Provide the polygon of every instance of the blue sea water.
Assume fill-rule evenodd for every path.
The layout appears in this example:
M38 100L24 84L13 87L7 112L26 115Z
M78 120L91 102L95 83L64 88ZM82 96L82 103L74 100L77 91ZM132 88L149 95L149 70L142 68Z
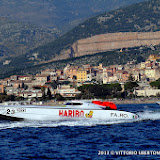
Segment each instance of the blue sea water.
M5 160L24 160L33 159L31 160L58 159L76 160L91 159L99 160L108 159L117 159L121 160L125 159L128 160L133 159L137 160L146 159L160 159L160 106L156 104L130 104L126 105L118 105L118 109L133 112L139 114L140 118L136 121L76 121L54 122L42 122L22 122L0 121L0 159Z

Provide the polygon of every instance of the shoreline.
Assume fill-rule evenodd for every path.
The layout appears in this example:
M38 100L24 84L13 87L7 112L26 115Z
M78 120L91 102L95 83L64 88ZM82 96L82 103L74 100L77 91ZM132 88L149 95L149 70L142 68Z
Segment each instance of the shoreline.
M126 100L112 100L110 101L116 104L153 104L159 101L160 101L159 99L155 100L156 99L150 99L152 100L148 99L143 99L145 100L139 99L132 100L128 99L124 99Z
M104 100L99 100L102 101L108 101L112 102L116 104L154 104L159 101L160 103L160 99L128 99L118 100L112 99L114 100L110 99L106 100L108 99ZM44 102L43 105L47 105L48 107L48 105L53 106L60 105L64 104L64 101L59 101L55 102L51 100L52 101L46 102ZM90 99L89 101L91 101Z

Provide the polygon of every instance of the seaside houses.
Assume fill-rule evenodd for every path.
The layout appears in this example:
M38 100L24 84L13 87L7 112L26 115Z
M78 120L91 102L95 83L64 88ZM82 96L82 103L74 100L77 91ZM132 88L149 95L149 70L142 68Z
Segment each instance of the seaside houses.
M150 86L148 82L142 82L138 83L139 87L135 89L134 93L139 97L147 97L160 95L160 89L157 89Z
M159 77L160 79L160 69L158 68L150 68L148 69L149 68L145 69L145 73L146 77L147 77L151 80L149 81L154 81L158 79Z
M65 79L66 78L75 79L73 78L77 77L77 72L79 68L80 67L76 66L67 65L64 69L63 71Z
M36 75L35 77L34 75L33 85L37 86L41 86L45 85L45 83L49 80L49 76L45 75Z
M72 87L69 85L61 85L57 87L56 93L58 93L64 97L75 97L76 95L82 93L76 89L77 88Z
M0 93L2 93L3 95L4 91L4 86L0 84Z
M77 81L79 82L83 82L87 81L87 71L83 68L79 68L77 72Z
M92 66L89 64L78 66L74 65L68 65L65 67L60 69L56 69L52 68L43 70L36 75L13 75L8 78L2 79L0 82L0 94L5 92L9 95L21 96L25 98L30 98L35 96L40 98L43 94L42 88L44 88L46 94L49 88L53 96L57 93L65 97L74 97L80 93L76 88L84 84L96 84L119 83L123 84L128 81L128 78L132 75L134 81L141 82L146 82L148 83L156 80L160 78L160 63L156 61L158 57L152 55L145 61L135 65L135 61L131 61L124 65L119 65L103 66L101 63L97 66ZM135 90L138 96L145 96L155 95L159 94L159 90L154 89L145 87L143 85ZM69 85L65 84L65 82L69 82ZM36 86L40 90L35 90Z
M97 70L96 74L96 78L95 78L98 83L102 84L103 82L103 69L99 69L101 70Z
M29 99L34 98L36 98L34 97L38 98L42 97L43 94L41 90L35 90L31 89L33 90L23 90L18 92L17 95L17 96Z
M61 69L57 69L56 71L56 75L59 77L61 77L63 74L63 70Z
M25 81L30 81L34 78L33 77L32 75L26 75L22 76L18 76L18 80Z

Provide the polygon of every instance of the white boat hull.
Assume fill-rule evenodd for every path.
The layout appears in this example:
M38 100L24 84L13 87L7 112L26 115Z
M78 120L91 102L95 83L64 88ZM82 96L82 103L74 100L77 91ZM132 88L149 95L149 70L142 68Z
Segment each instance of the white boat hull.
M103 120L121 120L123 119L125 120L132 119L130 120L138 118L138 116L136 114L128 112L115 110L109 110L89 109L75 109L71 108L71 109L63 107L61 107L43 106L2 106L4 107L0 107L0 118L4 119L17 120L44 120L50 120L54 121L65 120L80 120L84 119Z

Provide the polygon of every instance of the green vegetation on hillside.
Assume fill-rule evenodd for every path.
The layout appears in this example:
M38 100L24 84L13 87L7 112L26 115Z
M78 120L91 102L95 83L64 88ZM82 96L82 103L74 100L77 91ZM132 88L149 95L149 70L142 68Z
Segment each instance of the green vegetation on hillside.
M4 57L6 59L10 59L10 57L14 57L25 54L31 50L33 50L33 49L50 42L54 40L57 35L57 30L45 29L40 28L27 24L23 24L19 22L14 21L6 18L0 17L0 57L3 61Z
M52 42L45 45L32 50L25 55L20 56L15 59L12 59L11 63L6 67L1 65L1 77L5 77L11 74L27 74L39 72L40 69L51 68L62 68L68 63L83 64L87 64L89 63L93 65L98 65L98 63L103 63L104 66L115 64L124 64L128 62L133 60L138 63L145 60L149 55L153 53L158 54L160 51L160 47L156 45L156 50L152 51L149 46L144 46L131 49L125 50L121 54L118 50L114 51L111 51L103 53L98 53L94 55L58 61L48 63L39 65L37 65L43 61L46 61L51 59L57 55L61 53L61 51L65 49L70 48L73 43L78 40L83 38L90 37L94 35L107 33L118 32L139 32L160 31L159 23L160 25L160 0L151 0L151 1L133 5L113 11L106 13L100 15L89 19L79 25L61 37ZM30 60L33 56L34 53L38 54L38 59Z
M159 79L155 81L150 83L151 86L156 88L159 89L160 89L160 79Z
M27 23L36 25L41 27L50 28L68 29L78 24L89 17L118 8L122 6L125 6L131 4L141 2L146 0L114 0L32 0L34 1L28 0L11 0L13 1L7 0L0 0L0 15L4 16L5 17Z
M101 53L93 55L91 55L80 57L64 60L63 60L52 62L45 64L37 65L33 66L29 63L26 64L25 61L26 60L24 56L23 56L20 58L15 59L16 67L12 68L12 65L2 66L0 68L0 79L3 78L7 77L14 74L33 74L40 73L40 71L48 68L61 69L63 69L67 64L78 65L78 66L86 64L90 64L94 66L99 65L100 62L101 64L102 62L103 66L107 66L111 65L116 64L122 65L127 63L129 61L135 61L135 63L139 63L144 61L150 54L156 54L160 53L160 46L155 46L155 50L153 52L150 47L144 46L143 47L139 47L133 48L124 49L122 53L118 50Z
M81 39L93 36L99 34L111 33L120 32L140 32L159 31L160 29L160 25L159 27L160 19L160 1L158 0L152 0L148 2L144 2L137 4L131 5L131 6L115 10L89 19L79 25L64 35L53 42L46 45L40 47L32 51L31 53L38 52L39 54L39 58L42 60L48 60L60 53L63 49L70 47L72 43L80 39Z

